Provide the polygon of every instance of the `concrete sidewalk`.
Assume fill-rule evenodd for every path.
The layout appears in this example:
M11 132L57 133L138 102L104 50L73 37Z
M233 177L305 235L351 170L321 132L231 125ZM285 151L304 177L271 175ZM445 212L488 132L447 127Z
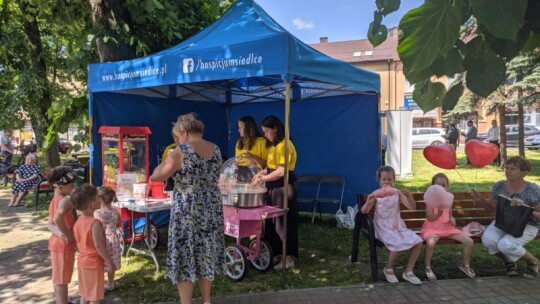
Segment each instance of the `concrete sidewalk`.
M240 304L257 303L320 304L386 303L398 304L413 303L460 303L464 304L493 303L514 303L527 304L540 303L540 279L528 280L518 277L482 277L484 278L468 279L442 280L434 282L425 282L420 286L416 286L403 282L393 285L386 283L379 283L371 285L363 285L310 289L288 290L268 293L252 294L212 298L212 304Z

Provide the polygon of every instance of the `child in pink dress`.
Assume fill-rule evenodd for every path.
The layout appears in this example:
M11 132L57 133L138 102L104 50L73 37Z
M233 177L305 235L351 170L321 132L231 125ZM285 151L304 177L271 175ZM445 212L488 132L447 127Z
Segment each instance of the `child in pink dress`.
M421 229L421 236L426 242L424 266L427 278L431 281L437 280L436 276L433 272L431 266L431 260L435 246L439 239L444 238L452 239L462 243L464 245L463 256L463 262L458 268L471 278L475 278L475 271L469 266L470 262L471 254L474 243L471 238L455 227L455 220L452 215L451 208L447 209L437 209L426 205L426 220ZM448 190L449 184L448 178L444 173L439 173L432 177L432 185L439 185Z
M107 251L115 266L115 269L109 269L105 264L105 271L108 275L108 280L104 287L106 291L114 290L115 284L114 280L115 270L121 268L121 243L120 236L115 232L121 225L121 220L119 212L112 207L112 202L116 199L115 191L109 187L100 187L98 190L98 194L101 203L100 208L94 212L94 218L101 222L105 230L105 236Z
M422 248L422 239L414 232L406 227L405 222L401 219L399 203L401 203L409 209L416 209L416 203L407 189L400 190L394 189L393 194L382 197L375 193L388 193L388 191L382 191L378 190L367 196L366 203L361 207L361 212L365 214L369 213L372 208L375 207L374 221L375 235L377 239L381 240L390 251L386 265L383 271L386 279L389 283L397 283L398 280L394 273L394 264L399 255L402 251L411 250L405 271L402 276L403 279L415 285L421 285L420 279L414 275L413 269ZM383 166L378 169L377 175L380 186L386 190L390 189L394 186L395 178L395 172L393 168L389 166Z

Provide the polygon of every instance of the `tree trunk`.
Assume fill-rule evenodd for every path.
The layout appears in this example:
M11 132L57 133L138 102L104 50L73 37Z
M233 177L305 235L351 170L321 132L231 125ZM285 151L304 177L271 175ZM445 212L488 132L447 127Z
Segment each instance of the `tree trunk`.
M123 32L122 28L123 24L127 24L131 29L131 16L126 6L126 0L89 0L92 10L92 17L94 29L101 35L96 40L97 51L101 62L107 62L132 59L136 57L136 53L135 48L127 43L123 42L124 37L120 34Z
M500 132L500 149L501 159L500 168L503 169L506 163L507 159L507 154L506 133L506 124L505 120L506 110L505 105L499 105L498 108Z
M524 112L523 105L522 103L518 103L518 142L519 156L524 157L525 157L524 140ZM523 94L521 89L517 90L518 99L521 99Z
M30 51L31 68L40 79L43 86L41 92L35 94L36 101L36 105L39 109L32 119L34 123L33 128L38 129L34 132L38 137L38 142L43 142L43 136L51 123L48 118L46 113L52 104L52 94L47 75L47 64L44 55L40 30L35 12L37 9L33 7L34 10L29 10L31 4L26 1L19 1L19 6L22 13L22 17L21 21L23 25L25 35L27 36L28 40L32 47ZM57 145L51 145L46 151L46 161L48 166L53 167L60 165L60 160Z

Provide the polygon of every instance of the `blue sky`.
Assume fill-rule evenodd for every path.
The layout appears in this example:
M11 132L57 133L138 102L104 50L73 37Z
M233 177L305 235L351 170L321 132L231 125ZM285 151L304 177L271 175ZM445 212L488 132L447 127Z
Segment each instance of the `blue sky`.
M318 43L320 37L328 37L328 41L331 42L360 39L365 39L367 36L367 30L371 21L373 20L373 14L376 9L375 0L255 0L267 13L283 27L305 43ZM422 0L402 0L400 9L384 18L383 22L388 28L400 25L399 21L404 14L411 9L419 6L425 2Z

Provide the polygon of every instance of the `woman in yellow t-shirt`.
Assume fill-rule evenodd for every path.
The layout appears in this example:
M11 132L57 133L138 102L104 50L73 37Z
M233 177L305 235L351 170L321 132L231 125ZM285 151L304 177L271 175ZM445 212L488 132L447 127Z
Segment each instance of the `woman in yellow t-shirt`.
M284 191L285 163L285 139L284 126L276 116L270 115L265 118L262 123L262 129L267 140L268 154L266 170L254 177L253 183L257 183L266 182L266 185L270 200L267 204L280 208L284 208L283 195ZM289 141L288 161L289 166L288 171L289 176L288 189L288 206L286 251L286 260L285 267L288 269L294 267L294 257L298 257L298 227L299 217L297 205L297 192L296 177L293 171L295 167L297 158L296 150L291 141ZM283 217L279 217L275 222L271 220L267 220L265 224L265 239L270 243L274 253L277 256L282 254L282 240L280 236L284 236ZM279 263L273 268L281 270L283 264Z
M268 154L268 150L266 146L266 141L263 136L259 132L254 118L250 116L246 116L241 118L238 122L238 130L240 137L237 142L235 148L235 156L247 154L254 159L260 164L262 168L266 167L267 156Z

